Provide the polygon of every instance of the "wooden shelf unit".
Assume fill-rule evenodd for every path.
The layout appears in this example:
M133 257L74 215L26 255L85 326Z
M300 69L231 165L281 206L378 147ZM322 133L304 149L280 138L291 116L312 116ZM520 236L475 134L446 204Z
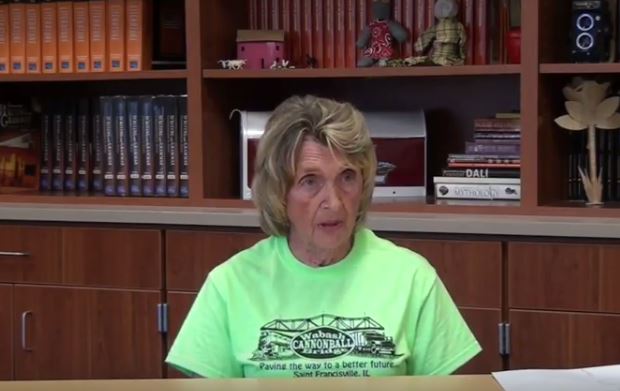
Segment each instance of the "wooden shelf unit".
M522 64L353 69L349 68L265 70L219 70L218 59L234 58L236 29L249 28L249 8L247 0L217 0L211 1L185 0L187 45L187 69L102 74L10 75L0 76L0 80L11 92L35 94L40 88L50 94L58 94L66 88L87 91L94 87L106 93L187 93L190 128L190 194L188 200L166 199L58 196L24 194L0 195L0 202L46 202L124 205L179 205L252 208L252 202L240 200L239 168L240 162L238 117L230 116L233 110L270 110L289 95L313 93L350 101L363 110L404 110L421 108L426 112L428 128L428 145L427 196L432 196L432 177L440 174L448 153L463 151L465 141L472 139L473 118L492 115L496 112L520 109L522 117L522 200L517 206L479 205L444 205L433 201L377 203L371 209L376 211L440 213L507 214L602 216L620 216L620 210L612 204L605 208L591 209L567 200L567 135L552 122L554 117L561 114L562 104L561 87L574 75L603 75L611 77L620 74L620 63L586 64L571 64L567 57L568 49L565 41L570 19L570 5L540 0L522 1ZM551 14L555 16L539 23L540 19Z

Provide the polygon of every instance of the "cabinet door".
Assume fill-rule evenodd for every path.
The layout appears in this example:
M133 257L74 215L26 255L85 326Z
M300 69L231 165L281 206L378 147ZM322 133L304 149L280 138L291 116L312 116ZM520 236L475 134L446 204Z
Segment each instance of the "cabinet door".
M417 252L426 258L436 269L438 274L444 283L456 303L461 306L467 306L493 308L501 308L502 280L502 263L501 242L442 241L438 240L422 240L403 238L388 238L397 244Z
M2 225L0 229L0 282L25 282L48 283L57 283L61 281L61 235L60 228Z
M167 351L169 351L196 297L196 293L190 292L168 292L167 296L168 310L168 322ZM167 377L172 378L185 377L185 375L178 371L168 366L167 371Z
M522 243L517 242L508 244L508 260L509 302L510 308L604 312L620 313L620 285L617 280L620 275L620 246L614 245L560 243Z
M568 368L615 364L620 363L620 315L556 312L516 310L511 310L509 314L511 327L511 348L510 369L533 368Z
M13 299L13 288L9 285L0 285L0 380L11 380L13 377L13 327L12 311Z
M160 289L162 285L162 266L161 231L155 230L129 229L71 228L63 228L63 280L67 283L78 285L148 289Z
M167 285L169 289L195 291L199 290L209 271L236 253L253 245L265 236L261 233L241 232L215 232L193 231L173 231L166 231L166 257Z
M499 338L498 325L502 319L501 310L497 309L486 309L466 307L467 308L460 307L459 309L471 330L475 335L483 350L469 362L456 372L460 374L486 374L503 369L503 361L502 357L499 353Z
M157 378L162 376L162 362L163 338L157 327L157 305L160 301L160 293L155 291L129 291L20 285L14 287L14 307L15 379L20 380L59 379L129 378Z

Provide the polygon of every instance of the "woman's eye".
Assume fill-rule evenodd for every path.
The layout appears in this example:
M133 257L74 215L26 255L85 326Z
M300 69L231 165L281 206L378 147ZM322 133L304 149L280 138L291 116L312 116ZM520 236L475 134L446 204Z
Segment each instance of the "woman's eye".
M352 170L346 170L343 174L343 180L346 182L350 182L355 181L356 177L356 172Z
M314 186L316 183L316 178L313 176L309 175L302 178L299 183L303 186Z

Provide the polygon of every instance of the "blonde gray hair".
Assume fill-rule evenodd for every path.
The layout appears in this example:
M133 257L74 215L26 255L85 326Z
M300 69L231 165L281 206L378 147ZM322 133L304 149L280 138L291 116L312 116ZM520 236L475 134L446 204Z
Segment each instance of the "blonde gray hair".
M356 221L356 228L364 222L372 197L377 163L374 147L363 115L351 104L314 96L292 96L281 103L270 116L265 127L265 131L259 143L255 162L252 186L253 200L258 210L261 227L266 234L282 236L289 234L290 224L287 214L286 197L295 177L297 157L302 143L307 137L327 146L330 150L340 152L350 164L360 169L362 176L362 193L361 202Z

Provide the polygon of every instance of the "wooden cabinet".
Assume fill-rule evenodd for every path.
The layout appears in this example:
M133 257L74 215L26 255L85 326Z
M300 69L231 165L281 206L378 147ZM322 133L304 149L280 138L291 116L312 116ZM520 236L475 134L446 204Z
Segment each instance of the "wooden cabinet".
M74 285L89 285L113 287L149 289L159 289L162 285L162 235L160 230L87 228L62 228L63 246L63 282Z
M11 380L13 376L13 318L12 320L13 289L11 285L0 285L0 380Z
M544 367L549 368L566 368L620 363L620 316L612 313L620 313L620 246L609 244L573 243L510 242L508 246L509 319L511 326L511 345L510 368Z
M1 225L0 230L0 282L60 283L62 279L61 248L61 232L59 228L53 227L19 226L15 225Z
M249 247L265 237L263 233L251 232L228 232L206 231L172 230L166 232L166 253L167 287L171 290L185 290L196 291L200 289L209 271L238 252Z
M196 297L196 293L186 292L168 292L167 296L168 310L168 323L167 346L166 352L169 351ZM171 378L186 377L182 373L168 366L167 368L167 377Z
M391 237L387 237L397 244L410 249L424 256L435 268L457 305L478 307L497 308L501 307L501 293L502 255L500 242L423 240Z
M525 368L569 368L601 365L616 364L620 362L620 315L567 312L535 311L525 310L511 310L509 316L511 327L511 337L512 349L510 357L510 368L514 369Z
M508 244L509 306L513 308L583 311L596 311L620 313L620 245L609 245L566 243L513 243Z
M36 379L140 378L156 378L162 376L162 346L163 336L158 332L157 305L160 301L160 293L156 291L124 291L120 290L17 285L14 289L13 322L16 326L13 334L15 349L15 380Z

